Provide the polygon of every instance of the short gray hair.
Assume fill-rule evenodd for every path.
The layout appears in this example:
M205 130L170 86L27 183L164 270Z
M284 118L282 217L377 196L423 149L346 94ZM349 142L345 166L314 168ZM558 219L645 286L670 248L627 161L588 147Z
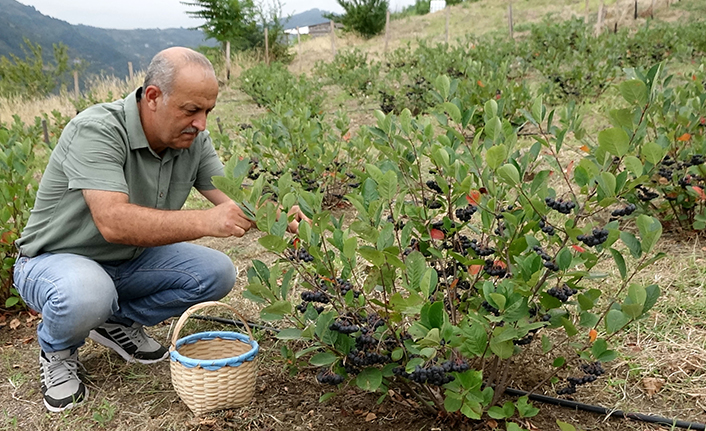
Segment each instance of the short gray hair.
M178 57L166 55L163 51L159 53L153 58L148 67L143 84L143 90L152 85L159 87L166 97L171 94L172 89L177 70L182 66L191 64L200 66L207 70L212 72L215 77L215 73L212 63L202 54L192 50L185 49L179 53Z

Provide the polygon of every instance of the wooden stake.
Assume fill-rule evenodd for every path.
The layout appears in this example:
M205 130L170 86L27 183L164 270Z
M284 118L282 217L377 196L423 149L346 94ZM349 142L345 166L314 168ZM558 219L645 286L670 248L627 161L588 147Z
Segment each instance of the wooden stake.
M585 19L584 19L586 24L588 23L589 19L589 0L585 0Z
M269 28L265 27L265 61L268 66L269 64L269 42L268 29Z
M601 0L599 7L596 26L596 35L600 34L602 30L603 20L604 4L604 0Z
M509 34L511 39L514 39L513 15L512 6L512 1L510 0L509 4L508 5L508 20Z
M388 49L389 37L389 28L390 16L390 12L391 11L387 10L386 17L385 31L385 35L384 52L386 53Z
M634 19L635 21L638 17L638 0L634 0Z
M226 44L225 60L226 64L226 80L227 82L230 78L231 70L231 59L230 52L231 46L230 41L227 41Z
M650 9L650 13L651 19L654 19L655 2L655 0L652 0L651 3Z
M296 27L297 33L298 57L299 55L299 68L300 72L301 72L303 60L302 55L302 48L300 35L300 31L299 27Z
M335 42L335 30L334 23L331 19L330 23L331 43L332 56L335 57L336 53Z
M80 96L79 83L78 75L78 71L74 71L73 73L74 81L74 88L75 98L78 100Z
M450 10L450 6L446 6L446 15L445 34L446 43L448 46L449 42L449 30Z
M216 121L219 131L220 134L223 134L223 128L222 126L220 117L216 117Z
M128 62L129 80L132 81L134 77L133 70L133 64L132 62Z

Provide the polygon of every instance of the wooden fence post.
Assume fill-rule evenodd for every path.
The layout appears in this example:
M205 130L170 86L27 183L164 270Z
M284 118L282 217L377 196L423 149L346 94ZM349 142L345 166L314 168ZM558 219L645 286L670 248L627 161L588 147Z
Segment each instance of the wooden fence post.
M336 53L335 42L335 26L333 20L331 20L330 23L331 43L332 57L335 57Z
M78 71L74 71L73 73L74 81L74 91L76 100L78 100L80 96L79 84Z
M508 6L508 20L509 34L511 39L514 39L514 32L513 19L512 0L510 0Z
M132 81L134 77L133 68L133 64L132 62L128 62L128 68L129 76L129 80Z
M219 131L220 134L223 134L223 128L222 126L220 117L216 117L216 121Z
M389 37L389 30L390 16L390 12L388 8L386 15L385 34L384 52L387 53L388 49Z
M650 15L651 19L654 19L655 2L655 0L652 0L651 2L650 11Z
M604 4L604 0L601 0L599 6L597 20L595 32L597 36L600 34L602 30L603 20Z
M302 48L300 35L300 31L299 27L296 27L297 33L298 57L299 55L299 70L301 73L302 65L302 59L303 61L302 54Z
M230 45L230 41L227 41L226 44L225 60L226 64L226 80L227 82L230 78L231 70L231 61L230 50L231 46Z
M585 16L584 20L586 24L588 23L589 19L589 0L585 0Z
M638 17L638 0L634 0L634 19L635 21Z
M450 7L448 4L446 7L446 13L445 32L445 37L446 43L448 46L449 42L449 29L450 11Z
M265 61L268 66L269 64L269 42L268 29L269 28L265 27Z

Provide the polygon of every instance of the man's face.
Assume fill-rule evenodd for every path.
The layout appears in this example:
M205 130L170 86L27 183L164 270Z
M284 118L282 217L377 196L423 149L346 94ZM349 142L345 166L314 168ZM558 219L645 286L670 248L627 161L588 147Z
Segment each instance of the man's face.
M151 143L153 151L160 152L167 148L180 149L190 148L196 135L205 129L207 116L215 106L218 92L218 84L214 75L197 66L189 66L178 71L171 92L168 96L163 93L157 97L154 109L154 122L151 126L155 132L157 142Z

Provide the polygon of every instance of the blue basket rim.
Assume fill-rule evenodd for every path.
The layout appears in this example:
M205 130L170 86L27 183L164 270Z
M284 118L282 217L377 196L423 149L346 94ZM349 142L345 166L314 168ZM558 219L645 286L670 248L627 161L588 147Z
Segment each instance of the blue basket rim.
M252 339L248 335L236 332L226 331L207 331L186 336L177 340L175 347L170 353L171 360L178 362L188 368L192 368L198 366L211 371L227 366L234 367L240 366L244 362L252 361L259 351L259 345L256 340ZM237 356L212 360L195 359L187 357L179 353L178 349L186 344L192 344L199 341L206 340L212 340L216 338L241 341L252 346L249 351Z

